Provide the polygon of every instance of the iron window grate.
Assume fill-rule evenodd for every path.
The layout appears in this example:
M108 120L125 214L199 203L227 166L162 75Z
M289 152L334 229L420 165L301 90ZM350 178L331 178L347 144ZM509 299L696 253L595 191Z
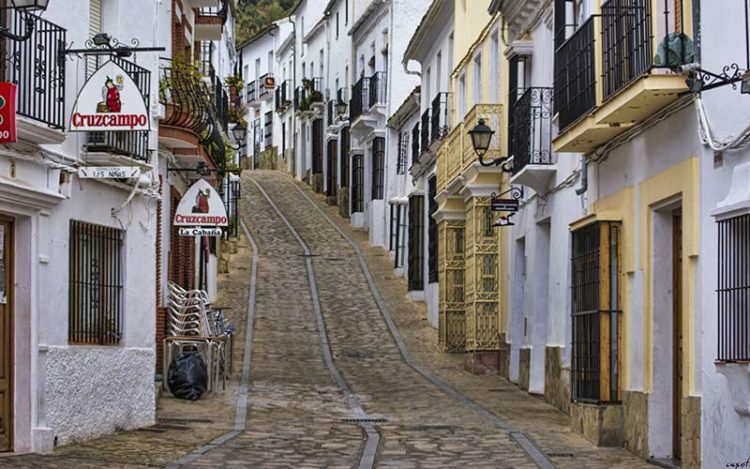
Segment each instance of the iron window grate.
M718 304L718 341L717 360L727 362L735 362L750 361L750 304L750 234L750 215L744 215L718 221L718 286L717 290Z

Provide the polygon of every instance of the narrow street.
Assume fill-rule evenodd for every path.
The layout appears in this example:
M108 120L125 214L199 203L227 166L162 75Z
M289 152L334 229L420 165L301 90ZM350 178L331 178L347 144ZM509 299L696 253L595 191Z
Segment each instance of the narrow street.
M0 458L0 467L286 467L290 468L407 467L455 467L520 468L545 467L649 467L623 449L597 448L569 429L568 417L495 375L472 375L462 370L461 357L437 352L434 332L423 318L423 310L405 300L405 286L393 276L387 256L377 249L363 247L364 233L352 231L316 195L287 176L273 172L247 172L243 175L242 216L258 248L259 261L245 430L230 439L179 460L192 450L184 444L187 432L157 434L141 431L120 433L104 439L64 447L51 456L32 455ZM220 435L215 425L206 427L204 438L197 438L195 447L208 442ZM200 408L217 404L210 400L193 403L195 415L182 415L186 419L204 416ZM250 264L249 243L240 247L243 263ZM248 298L244 283L228 296ZM190 438L200 435L201 424L190 430ZM243 354L239 343L234 352L238 363ZM251 272L247 265L239 273L246 277ZM234 285L222 282L222 289L234 289ZM228 432L234 419L225 417ZM163 428L163 408L158 417ZM242 372L235 370L235 382Z

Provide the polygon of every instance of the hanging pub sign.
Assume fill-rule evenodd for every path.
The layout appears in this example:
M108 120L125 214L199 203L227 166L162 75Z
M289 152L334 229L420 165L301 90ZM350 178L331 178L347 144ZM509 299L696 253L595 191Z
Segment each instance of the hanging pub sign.
M139 89L131 77L116 63L112 61L108 61L95 71L88 79L79 92L74 106L69 127L71 131L136 131L150 130L150 120L146 104Z
M492 211L511 212L518 212L520 205L520 201L517 199L505 199L493 197L491 200L491 205Z
M228 219L226 210L222 198L218 193L207 181L200 179L191 186L184 194L177 207L173 222L174 226L197 227L215 227L228 226Z
M266 76L264 80L263 86L268 90L273 90L275 87L275 78L272 76Z
M4 82L0 82L0 143L9 143L16 142L16 103L17 85L12 83Z

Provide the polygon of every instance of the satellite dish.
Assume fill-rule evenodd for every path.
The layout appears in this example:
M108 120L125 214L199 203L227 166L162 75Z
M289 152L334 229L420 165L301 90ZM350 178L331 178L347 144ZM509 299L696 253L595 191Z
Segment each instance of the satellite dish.
M682 65L694 62L694 48L693 41L685 33L670 33L659 44L656 55L654 59L654 66L661 67L676 68Z

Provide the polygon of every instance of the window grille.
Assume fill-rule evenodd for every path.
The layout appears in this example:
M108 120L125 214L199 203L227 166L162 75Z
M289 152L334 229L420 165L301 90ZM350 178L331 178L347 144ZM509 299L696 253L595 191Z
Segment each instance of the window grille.
M423 290L423 256L424 238L423 227L424 205L424 197L421 195L412 195L409 199L409 241L408 264L408 287L409 291L419 291Z
M395 268L400 268L404 267L406 250L408 237L408 225L407 210L405 206L399 204L397 207L397 212L398 226L396 234L397 238L396 243Z
M349 187L349 158L350 140L349 127L344 127L341 132L340 156L341 166L341 173L340 175L341 187Z
M466 333L465 326L466 322L465 317L465 224L464 220L448 220L440 223L438 227L439 239L444 240L439 247L439 296L440 300L439 315L439 344L441 349L448 352L460 352L465 350Z
M323 119L314 119L312 127L312 170L313 174L323 174Z
M428 204L429 208L428 217L428 241L429 245L428 252L429 282L434 283L438 281L438 241L437 224L433 216L437 212L438 208L436 199L437 185L436 177L432 176L429 180L429 197Z
M621 312L619 308L619 244L620 228L618 223L600 222L582 228L574 232L572 237L573 249L572 268L573 272L572 293L572 373L573 401L593 403L619 402L619 349Z
M418 161L420 156L420 132L419 121L414 126L412 130L412 145L411 143L412 151L412 161L413 163Z
M404 174L406 171L407 162L408 158L409 144L409 131L404 131L399 134L399 150L397 164L397 174Z
M239 235L239 201L241 196L239 180L231 180L227 178L224 180L223 197L226 210L229 217L229 222L228 226L225 230L225 237L237 238Z
M264 149L269 149L272 145L273 123L273 114L271 110L265 114L264 123Z
M69 317L68 338L69 344L119 345L122 336L122 322L121 317L123 282L122 265L123 230L71 220L70 224L69 253Z
M717 359L725 362L750 361L750 311L748 307L750 303L750 247L750 215L743 215L718 222L718 238L719 242L718 257L718 352Z
M338 144L337 140L332 139L328 141L327 152L327 178L326 195L329 197L337 197L337 166Z
M372 200L382 200L384 197L384 180L385 138L379 137L374 139L373 143L372 166Z
M363 186L363 155L352 155L353 174L352 177L353 178L352 193L352 209L353 213L363 212L364 201Z

